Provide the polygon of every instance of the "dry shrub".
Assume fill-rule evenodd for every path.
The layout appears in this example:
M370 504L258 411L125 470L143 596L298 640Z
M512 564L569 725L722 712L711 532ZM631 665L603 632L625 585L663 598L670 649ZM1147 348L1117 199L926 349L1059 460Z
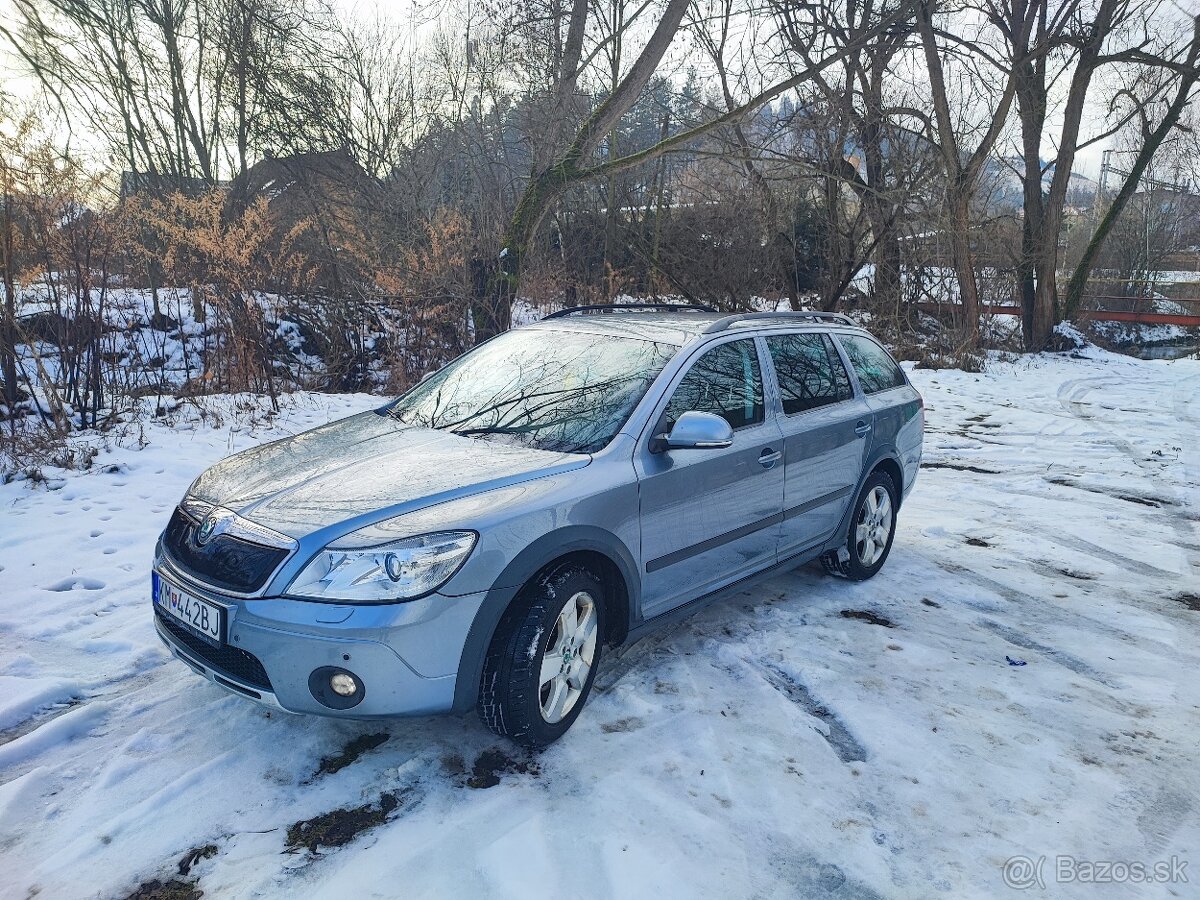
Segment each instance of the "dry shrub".
M421 222L412 243L397 250L395 267L381 272L377 278L378 289L392 313L389 349L390 389L405 390L428 372L461 353L470 345L469 313L476 274L472 270L474 240L468 219L461 212L440 207L427 219Z
M5 450L11 459L42 461L62 450L71 431L105 424L128 398L129 375L120 370L125 345L111 301L121 256L125 249L125 232L119 219L92 211L107 187L103 176L87 170L40 138L35 127L23 119L14 130L0 135L0 250L3 307L0 317L0 417L8 421ZM27 313L24 302L36 302L35 312ZM67 452L62 459L69 462L74 456Z
M972 373L979 373L985 371L986 357L982 352L964 345L947 350L941 350L927 346L919 348L915 368L936 370L945 369L955 369Z
M155 235L154 246L145 252L157 254L166 283L189 288L193 318L211 332L213 340L207 341L198 382L187 385L191 392L242 391L265 393L274 401L280 388L276 365L275 332L279 323L278 295L296 283L305 283L320 263L311 254L311 235L319 229L317 222L309 218L284 224L273 218L268 198L262 195L239 209L229 209L224 192L215 189L193 197L180 193L134 201L125 211L128 216L139 214Z

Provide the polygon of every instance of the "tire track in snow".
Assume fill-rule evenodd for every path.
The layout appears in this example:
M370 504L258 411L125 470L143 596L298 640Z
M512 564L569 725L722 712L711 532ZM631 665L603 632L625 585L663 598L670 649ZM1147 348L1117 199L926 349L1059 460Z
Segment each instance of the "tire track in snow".
M81 698L75 698L69 701L38 710L22 721L0 732L0 749L12 742L17 740L60 717L87 704Z
M1168 571L1108 549L1078 537L1058 531L1045 530L1009 520L1004 527L1038 539L1052 542L1081 552L1093 557L1147 576L1163 578L1178 579L1178 573Z
M1002 638L1007 642L1023 649L1035 651L1050 660L1080 675L1091 679L1113 689L1123 689L1124 685L1120 682L1112 679L1075 656L1035 640L1022 632L990 619L982 619L977 623Z
M52 748L87 734L105 719L111 708L111 704L98 701L74 706L62 714L42 723L36 728L16 738L0 747L0 768L11 768L26 762Z
M1200 416L1193 414L1190 410L1190 404L1195 403L1197 396L1200 396L1200 375L1192 375L1176 383L1172 399L1172 406L1178 418L1194 426L1197 440L1189 449L1192 454L1198 453L1196 444L1200 444ZM1188 554L1187 559L1189 566L1194 570L1200 569L1200 548L1189 542L1194 528L1188 523L1186 536L1187 540L1182 540L1178 543ZM1195 384L1196 388L1192 390L1184 390L1183 385ZM1187 463L1184 463L1186 476Z
M867 751L835 713L815 698L804 684L782 670L770 664L756 665L746 663L771 686L811 717L817 719L825 725L826 731L817 730L843 763L866 762Z
M1083 400L1096 390L1114 384L1114 380L1106 375L1066 381L1059 388L1057 396L1064 409L1077 418L1096 423L1105 441L1122 453L1136 466L1152 478L1159 474L1148 470L1141 454L1126 440L1096 421L1097 416L1084 408L1093 405ZM1192 515L1184 512L1188 507L1181 503L1173 485L1164 479L1159 478L1164 493L1168 494L1172 505L1161 509L1161 513L1182 543L1190 543L1194 538L1192 522ZM1200 380L1200 376L1191 376L1172 383L1173 408L1181 419L1192 424L1196 424L1196 419L1189 411L1179 384ZM1197 569L1197 561L1193 558L1188 558L1189 568Z
M673 629L667 626L636 641L632 644L613 650L609 650L602 656L601 665L593 684L593 691L598 694L606 694L613 690L617 684L652 657L663 655L659 652L666 643L680 633L678 629ZM679 625L687 623L685 618Z
M919 551L914 551L929 562L949 573L963 578L989 590L1009 601L1022 607L1023 612L1045 623L1087 632L1099 633L1187 666L1195 666L1197 662L1196 656L1181 653L1178 649L1152 638L1134 635L1098 619L1070 611L963 566L932 557ZM996 609L980 605L965 604L984 612L996 615ZM1024 564L1023 560L1017 559L1018 563Z

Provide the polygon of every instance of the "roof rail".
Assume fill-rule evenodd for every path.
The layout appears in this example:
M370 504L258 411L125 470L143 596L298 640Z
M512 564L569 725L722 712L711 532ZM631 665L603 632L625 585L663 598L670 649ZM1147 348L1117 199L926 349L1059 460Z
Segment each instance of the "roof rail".
M612 304L589 305L574 307L569 307L553 312L543 317L542 321L578 314L596 312L610 312L624 310L688 311L714 313L719 311L709 306L694 304L642 303L616 303Z
M845 315L831 312L811 311L788 311L772 311L729 315L710 324L703 333L708 334L720 332L742 322L761 320L780 319L808 320L819 322L826 322L857 327L855 322Z

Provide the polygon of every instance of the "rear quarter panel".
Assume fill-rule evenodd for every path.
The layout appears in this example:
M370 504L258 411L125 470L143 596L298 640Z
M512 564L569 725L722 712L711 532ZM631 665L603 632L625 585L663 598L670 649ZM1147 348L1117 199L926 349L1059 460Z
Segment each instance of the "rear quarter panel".
M873 413L873 458L894 454L899 461L903 472L902 494L908 494L915 481L921 460L923 423L921 396L910 384L865 397Z

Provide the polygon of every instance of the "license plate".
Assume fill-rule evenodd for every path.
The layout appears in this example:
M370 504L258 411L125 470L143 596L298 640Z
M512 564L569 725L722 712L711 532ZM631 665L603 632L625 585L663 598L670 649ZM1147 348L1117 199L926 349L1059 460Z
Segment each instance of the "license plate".
M183 591L154 572L152 576L153 601L161 611L183 625L191 632L219 647L223 641L224 610L219 606Z

